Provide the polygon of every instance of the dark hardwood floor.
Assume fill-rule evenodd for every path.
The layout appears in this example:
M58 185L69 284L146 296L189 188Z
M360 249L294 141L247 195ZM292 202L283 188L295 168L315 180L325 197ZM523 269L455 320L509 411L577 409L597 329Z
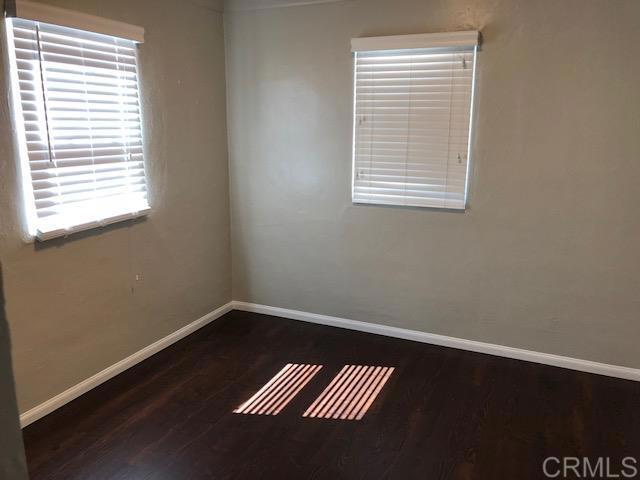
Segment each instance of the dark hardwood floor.
M508 479L519 480L544 478L541 465L546 456L609 457L613 467L625 456L640 457L640 383L615 379L495 357L261 315L234 311L23 430L32 480L53 479L240 479ZM300 416L344 364L395 366L396 370L362 421L307 419ZM320 364L325 366L278 416L239 415L231 413L288 362Z

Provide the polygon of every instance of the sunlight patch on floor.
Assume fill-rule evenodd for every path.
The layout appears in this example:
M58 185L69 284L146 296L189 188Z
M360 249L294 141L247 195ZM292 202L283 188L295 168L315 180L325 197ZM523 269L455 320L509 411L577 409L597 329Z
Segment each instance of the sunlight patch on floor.
M302 417L350 420L358 420L362 419L373 403L394 370L394 367L350 365L345 365L321 394L304 413Z
M322 367L322 365L299 364L288 364L280 371L249 399L233 411L235 413L246 414L269 415L277 415L302 389L318 372Z

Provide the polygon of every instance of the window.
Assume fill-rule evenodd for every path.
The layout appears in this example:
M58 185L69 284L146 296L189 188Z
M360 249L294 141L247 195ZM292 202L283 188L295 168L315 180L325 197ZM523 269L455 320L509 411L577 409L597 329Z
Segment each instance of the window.
M478 32L450 33L352 39L354 55L354 119L352 199L354 203L380 204L453 209L465 209L466 203L470 150L470 130L476 49Z
M40 239L46 239L135 217L149 211L144 164L136 55L136 43L132 40L60 26L26 18L7 18L7 31L13 82L16 129L19 137L26 204L30 232ZM54 7L43 7L46 14L56 13L62 18L78 18L62 14Z

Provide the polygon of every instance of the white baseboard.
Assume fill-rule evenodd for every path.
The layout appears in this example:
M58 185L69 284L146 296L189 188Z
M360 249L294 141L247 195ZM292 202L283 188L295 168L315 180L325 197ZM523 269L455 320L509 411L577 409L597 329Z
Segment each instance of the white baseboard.
M270 306L237 301L232 301L232 309L270 315L375 334L464 350L520 360L585 372L636 381L640 381L640 369L602 363L499 345L429 333L336 317Z
M178 341L232 310L247 311L358 331L470 351L542 364L640 382L640 369L607 364L493 344L365 322L289 309L237 301L233 301L224 305L150 345L20 415L21 426L25 427L94 388Z
M232 301L224 305L137 352L81 382L50 399L20 415L20 423L23 428L110 379L171 345L232 310Z

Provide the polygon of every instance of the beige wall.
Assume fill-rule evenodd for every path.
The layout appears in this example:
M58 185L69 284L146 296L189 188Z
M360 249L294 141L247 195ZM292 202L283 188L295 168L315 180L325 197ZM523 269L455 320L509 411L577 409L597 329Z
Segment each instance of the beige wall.
M4 264L8 317L13 339L13 355L20 410L25 411L231 300L227 149L226 144L224 58L222 15L210 8L218 3L204 0L175 1L167 0L61 0L49 3L143 26L146 30L146 42L139 50L146 155L152 211L147 220L125 224L41 244L25 244L21 239L21 221L15 199L19 198L7 95L0 100L0 256ZM6 93L8 84L5 61L0 79L0 90ZM144 280L135 282L135 274L142 274Z
M350 0L338 3L225 14L233 253L233 299L303 310L640 368L640 293L640 216L637 202L640 192L640 57L632 51L640 42L640 1L542 0ZM485 39L478 57L476 118L469 209L464 215L440 211L352 205L350 201L351 135L351 37L460 30L481 29Z
M27 470L23 444L18 415L11 356L11 345L8 325L4 309L4 302L2 272L2 267L0 264L0 479L15 480L27 480Z

